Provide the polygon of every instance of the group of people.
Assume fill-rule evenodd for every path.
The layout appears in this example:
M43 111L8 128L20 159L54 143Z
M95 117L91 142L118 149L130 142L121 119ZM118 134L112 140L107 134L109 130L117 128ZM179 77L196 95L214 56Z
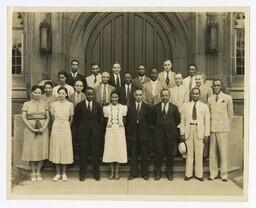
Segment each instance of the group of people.
M205 85L202 76L198 71L196 65L192 64L187 67L189 76L183 79L182 74L173 72L171 59L163 60L163 71L159 73L155 67L150 70L150 77L146 76L146 68L142 63L137 67L138 76L133 79L130 73L121 74L121 66L117 62L113 64L112 73L104 71L100 73L99 64L95 63L91 64L91 75L86 77L78 73L79 67L79 60L71 60L71 72L67 73L63 71L58 73L59 84L55 87L51 81L45 82L43 87L36 85L31 88L31 100L24 103L22 110L22 116L25 126L22 159L30 162L32 172L30 181L42 181L41 170L45 159L49 160L56 165L56 174L53 179L67 181L68 177L66 173L67 165L74 162L73 142L77 140L79 148L79 180L84 181L87 176L88 157L90 154L93 171L93 176L96 180L100 180L99 164L101 157L103 163L110 163L110 172L109 179L119 179L120 164L128 162L128 148L130 153L130 173L128 181L138 177L139 173L138 163L140 162L141 175L145 180L149 180L149 149L151 143L155 154L155 177L158 181L161 177L161 165L166 157L166 176L169 181L173 180L173 166L177 143L182 142L186 144L186 164L184 181L187 181L194 177L200 181L204 181L203 170L203 163L204 151L209 147L209 167L210 173L209 180L214 180L219 176L218 157L220 157L220 177L224 182L228 180L228 167L227 163L228 135L233 114L232 97L222 92L222 81L218 79L214 80L211 88Z

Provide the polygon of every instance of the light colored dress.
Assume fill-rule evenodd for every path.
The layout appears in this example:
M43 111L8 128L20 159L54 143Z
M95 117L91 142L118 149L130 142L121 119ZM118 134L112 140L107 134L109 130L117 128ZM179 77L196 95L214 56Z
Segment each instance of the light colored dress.
M23 149L22 156L22 160L29 161L39 161L43 160L48 159L49 141L49 137L48 128L46 128L44 132L41 134L37 134L28 129L25 124L24 135ZM28 121L34 129L35 127L36 120L40 120L39 121L42 127L43 126L45 121L46 121L46 112L48 111L48 107L47 103L41 100L40 101L30 100L32 101L25 102L22 109L23 112L26 112Z
M69 121L69 117L73 115L74 113L74 108L72 103L66 100L63 102L57 101L52 103L51 108L51 113L54 117L55 118L52 126L52 130L50 140L50 151L49 160L56 164L69 164L73 163L73 150L72 141L71 130Z
M57 101L57 97L53 96L54 95L47 97L46 94L43 94L41 98L43 100L48 103L49 109L50 111L51 104L56 101Z
M103 158L103 162L108 163L114 162L123 163L127 163L127 150L126 143L125 130L123 122L123 117L126 116L127 112L127 106L119 104L115 106L114 106L110 104L110 105L103 107L103 109L104 117L108 117L108 121L105 136L105 140Z

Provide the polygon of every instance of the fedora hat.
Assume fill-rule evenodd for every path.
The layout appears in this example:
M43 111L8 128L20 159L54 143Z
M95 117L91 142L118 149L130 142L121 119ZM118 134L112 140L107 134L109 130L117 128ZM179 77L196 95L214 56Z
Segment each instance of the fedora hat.
M185 155L187 152L187 146L185 142L180 142L178 146L178 149L181 155Z

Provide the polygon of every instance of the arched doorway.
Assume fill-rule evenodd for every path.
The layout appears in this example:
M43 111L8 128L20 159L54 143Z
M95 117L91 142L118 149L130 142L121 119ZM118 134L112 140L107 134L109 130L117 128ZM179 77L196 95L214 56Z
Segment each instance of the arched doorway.
M88 39L85 52L85 68L89 69L92 62L98 62L103 70L110 71L113 63L117 60L125 71L129 72L134 76L136 73L136 69L139 64L145 64L147 69L154 67L161 68L163 59L172 57L171 44L164 29L157 21L154 17L147 13L109 13L101 19L88 35Z

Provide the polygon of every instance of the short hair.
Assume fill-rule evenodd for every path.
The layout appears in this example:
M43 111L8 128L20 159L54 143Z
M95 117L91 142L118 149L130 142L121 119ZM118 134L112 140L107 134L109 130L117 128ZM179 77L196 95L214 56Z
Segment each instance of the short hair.
M50 81L46 81L43 86L46 87L44 86L49 85L53 88L53 83Z
M59 71L58 74L58 78L60 75L64 75L66 78L67 80L68 76L67 73L64 71Z
M152 67L150 70L150 72L154 69L159 73L158 69L156 67Z
M137 68L138 70L140 66L143 66L145 69L145 65L143 64L139 64Z
M117 96L120 97L119 92L116 90L115 90L111 92L110 97L111 98L113 94L119 95Z
M90 87L87 87L85 91L86 92L89 90L93 90L91 91L95 92L94 88Z
M105 73L107 73L109 75L111 74L107 71L104 71L100 74L103 75Z
M121 64L119 62L115 61L112 66L116 65L114 64L119 64L121 68Z
M223 81L220 79L215 79L212 81L212 85L217 81L221 82L221 87L223 85Z
M177 75L180 75L182 79L182 77L183 77L181 73L178 73L174 75L174 77L175 79Z
M167 91L168 91L168 92L170 96L170 92L167 88L163 88L160 93L161 96L162 94L162 92Z
M163 60L163 63L169 61L171 62L172 65L172 61L170 59L166 58Z
M99 66L99 64L95 62L91 63L91 67L92 66L96 65Z
M189 64L187 68L190 68L188 67L193 66L197 69L197 65L195 64Z
M66 87L65 87L62 86L58 88L57 92L59 93L59 91L64 90L68 95L68 91Z
M33 92L37 89L40 89L42 93L43 91L43 90L41 86L37 85L33 85L31 88L31 92Z
M80 63L79 60L75 59L72 59L70 63L72 64L73 62L77 62L79 66Z
M201 91L199 88L195 87L191 89L190 93L191 95L194 89L195 91L195 89L199 91L199 93L200 95Z
M84 84L82 80L76 80L74 84L75 86L78 81L82 83L84 87Z

